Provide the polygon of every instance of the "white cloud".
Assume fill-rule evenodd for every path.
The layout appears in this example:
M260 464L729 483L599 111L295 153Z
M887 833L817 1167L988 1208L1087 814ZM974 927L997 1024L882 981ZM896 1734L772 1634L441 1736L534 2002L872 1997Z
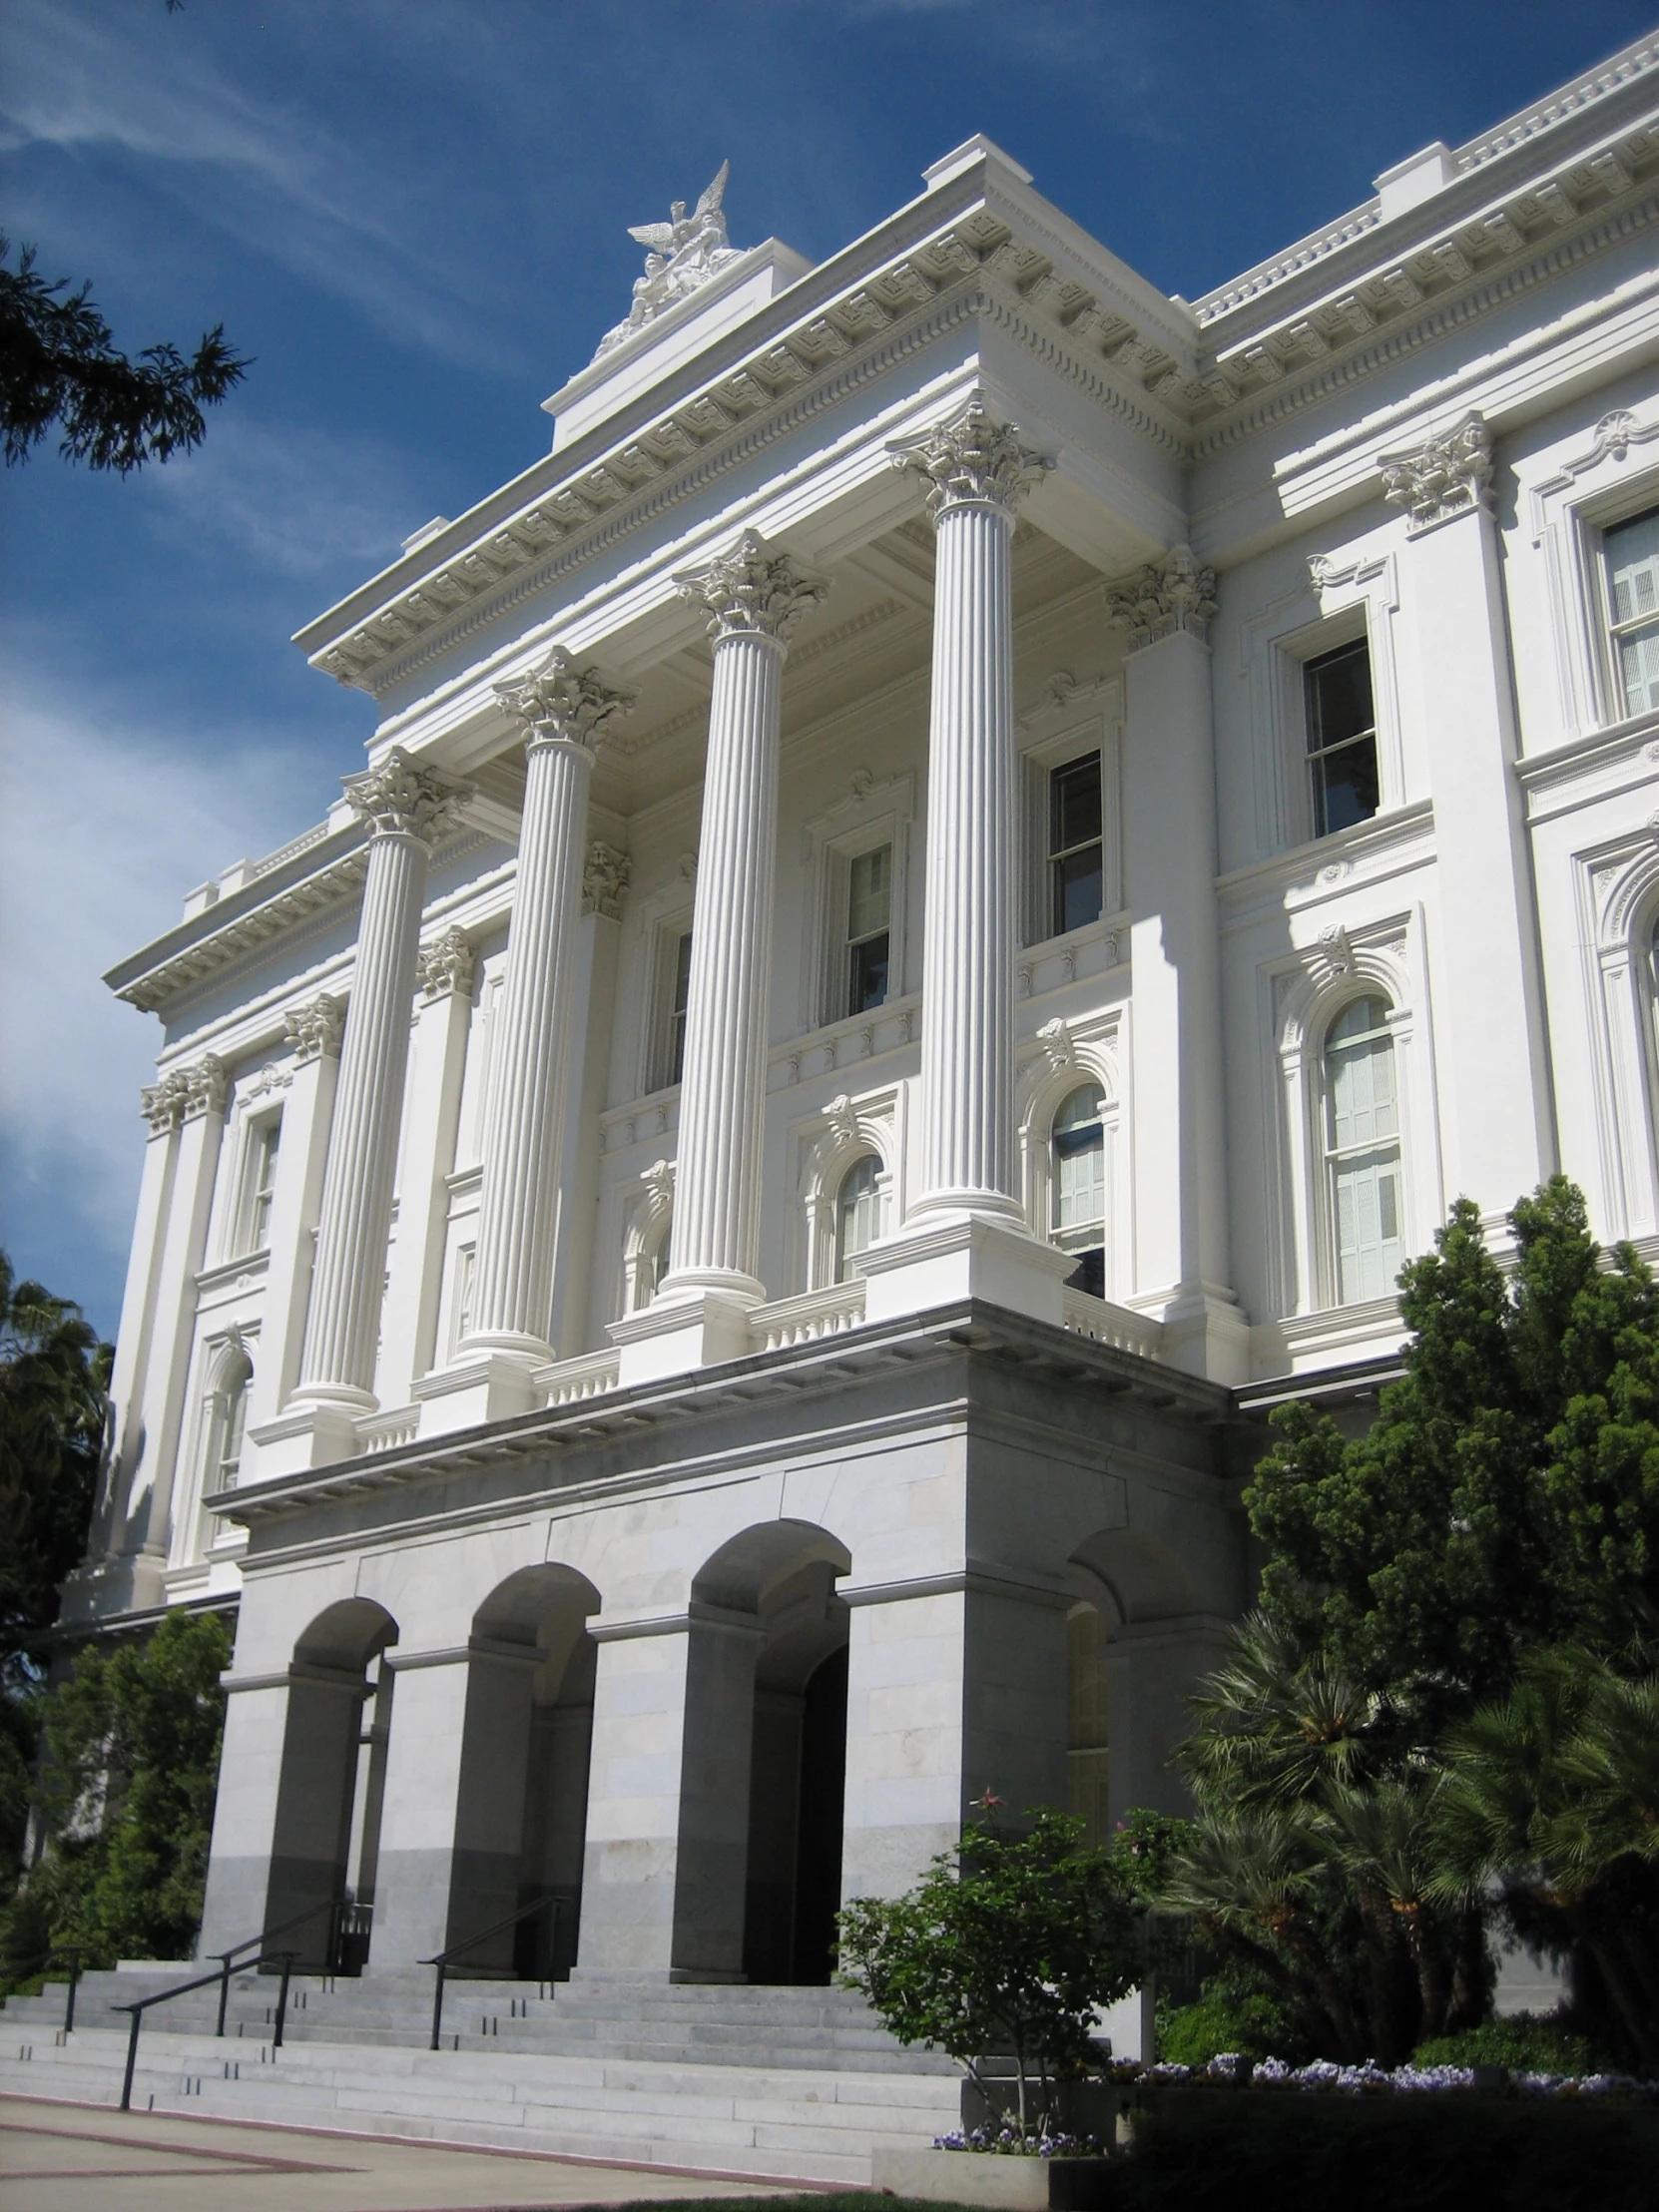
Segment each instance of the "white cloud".
M128 1242L142 1154L136 1090L153 1076L160 1024L114 998L100 979L102 970L179 919L181 887L203 880L241 854L263 852L308 819L302 787L315 782L312 768L276 746L192 754L176 739L123 723L117 702L78 697L73 707L11 673L5 685L8 708L0 741L0 941L8 947L0 999L0 1134L28 1183L80 1216L83 1231L118 1254Z

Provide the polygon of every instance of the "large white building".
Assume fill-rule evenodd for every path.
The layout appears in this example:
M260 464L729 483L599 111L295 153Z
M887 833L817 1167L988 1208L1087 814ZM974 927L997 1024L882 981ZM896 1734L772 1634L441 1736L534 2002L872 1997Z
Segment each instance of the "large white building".
M1240 1492L1271 1401L1304 1391L1360 1414L1398 1355L1394 1277L1464 1193L1491 1223L1557 1167L1585 1188L1596 1234L1659 1248L1655 956L1659 847L1659 42L1646 41L1467 146L1411 154L1364 205L1196 302L1164 296L1044 199L1015 160L978 138L933 165L921 194L820 268L778 243L731 248L717 187L658 228L630 318L550 401L552 447L459 520L437 519L297 641L318 670L376 702L367 764L304 836L190 893L182 920L109 977L164 1027L116 1372L114 1442L92 1555L65 1600L80 1633L181 1604L240 1603L208 1906L210 1949L335 1898L372 1908L369 1971L399 1967L548 1896L561 1910L489 1955L589 1974L822 1979L836 1896L904 1887L986 1784L1015 1806L1069 1800L1096 1824L1169 1793L1181 1697L1249 1596Z

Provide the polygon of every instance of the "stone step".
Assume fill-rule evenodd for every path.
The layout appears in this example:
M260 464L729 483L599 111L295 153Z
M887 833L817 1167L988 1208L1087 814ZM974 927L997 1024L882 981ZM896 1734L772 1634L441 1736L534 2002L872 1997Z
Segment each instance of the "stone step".
M958 2083L932 2075L615 2060L493 2048L440 2053L306 2040L274 2053L268 2043L152 2031L142 2036L133 2097L136 2107L533 2149L691 2167L699 2170L868 2186L874 2149L923 2147L959 2114ZM108 2105L118 2100L127 2038L119 2028L0 2037L0 2090Z

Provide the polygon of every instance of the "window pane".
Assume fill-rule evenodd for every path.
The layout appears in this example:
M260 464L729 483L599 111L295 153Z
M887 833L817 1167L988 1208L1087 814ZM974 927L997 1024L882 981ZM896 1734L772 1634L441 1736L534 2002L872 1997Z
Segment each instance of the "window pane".
M691 933L687 932L680 936L676 947L674 985L671 1013L670 1056L670 1083L679 1083L683 1076L692 943Z
M1101 851L1098 843L1054 861L1054 933L1061 934L1099 918L1102 910L1103 886Z
M855 1014L879 1007L886 1000L888 985L888 934L883 931L851 947L850 959L851 974L848 1013Z
M1659 614L1659 509L1606 532L1604 541L1614 622L1621 624Z
M849 867L848 940L854 941L872 933L886 930L889 923L891 860L890 844L853 857Z
M1621 682L1626 713L1644 713L1659 705L1659 623L1652 628L1620 636L1617 640Z
M1092 1085L1073 1092L1056 1113L1052 1133L1052 1224L1064 1245L1087 1242L1085 1237L1067 1236L1065 1232L1095 1232L1103 1224L1105 1211L1104 1148L1101 1119L1102 1093Z
M1096 752L1053 772L1051 779L1051 853L1059 853L1084 843L1101 839L1102 828L1101 762Z
M1316 758L1311 766L1314 782L1316 834L1324 835L1376 816L1381 800L1375 740L1367 737Z
M1370 994L1350 1002L1329 1029L1325 1059L1327 1110L1339 1299L1343 1304L1380 1299L1392 1290L1403 1261L1397 1095L1392 1040L1386 1028L1387 1003Z
M1316 754L1376 728L1368 643L1363 640L1307 663L1308 751Z
M876 1240L879 1234L879 1189L880 1161L873 1155L864 1155L842 1177L837 1199L836 1240L836 1281L846 1281L851 1273L849 1262Z

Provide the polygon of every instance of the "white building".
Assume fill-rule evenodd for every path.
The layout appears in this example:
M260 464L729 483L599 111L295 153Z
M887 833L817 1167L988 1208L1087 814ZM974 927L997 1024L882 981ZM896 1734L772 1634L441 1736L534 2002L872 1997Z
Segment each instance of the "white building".
M1180 1698L1248 1597L1240 1492L1269 1402L1301 1390L1362 1410L1398 1352L1393 1277L1466 1192L1491 1223L1557 1166L1585 1187L1597 1235L1659 1247L1654 956L1659 870L1659 42L1646 41L1467 146L1412 154L1364 205L1195 303L1163 295L1046 202L1014 160L977 138L929 169L921 195L818 269L777 242L732 250L717 200L659 230L631 319L550 401L552 449L458 520L438 519L298 641L317 669L376 701L368 764L305 836L191 893L181 922L109 977L164 1029L114 1386L116 1435L93 1555L66 1599L83 1627L241 1596L209 1903L209 1948L342 1896L373 1907L371 1971L402 1965L544 1896L561 1900L554 1954L586 1973L821 1978L835 1896L904 1886L986 1784L1014 1805L1168 1803Z

